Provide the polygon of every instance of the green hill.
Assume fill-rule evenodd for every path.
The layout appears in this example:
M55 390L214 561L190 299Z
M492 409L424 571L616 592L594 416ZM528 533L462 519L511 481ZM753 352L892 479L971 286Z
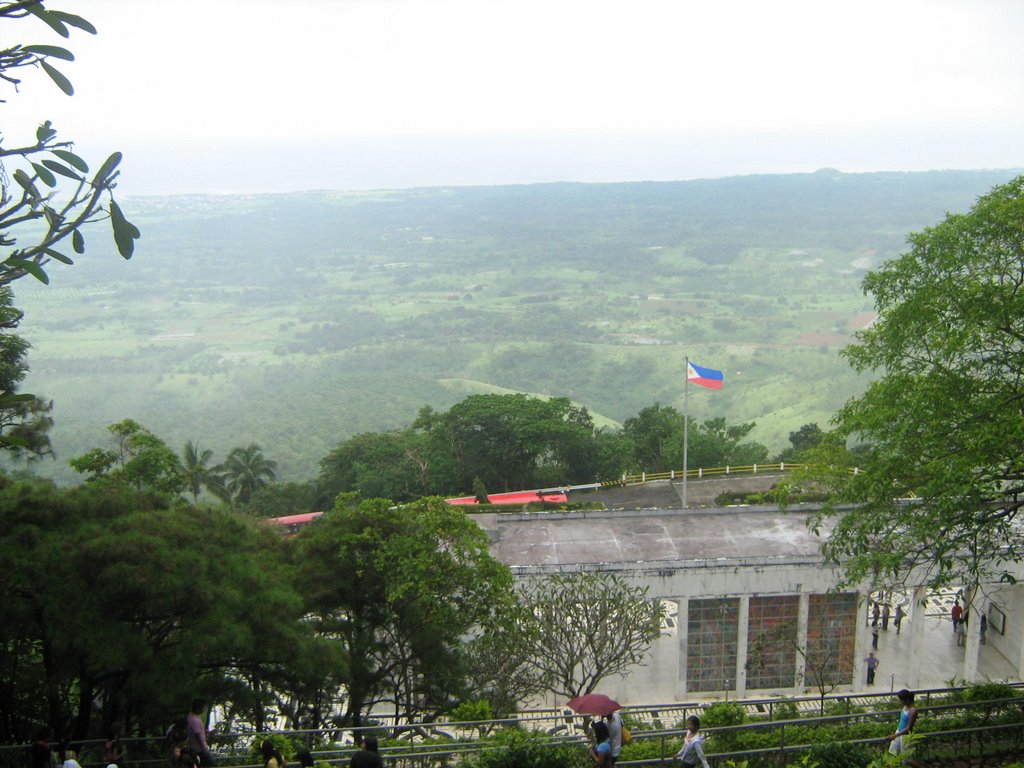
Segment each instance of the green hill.
M123 205L144 233L131 263L97 248L105 238L95 237L80 265L52 267L50 287L23 280L16 287L16 304L27 312L20 331L33 345L27 389L56 399L54 441L60 459L39 469L71 482L65 459L102 442L104 425L130 416L177 446L196 439L222 457L231 447L257 441L278 464L282 480L311 477L320 458L348 435L408 425L424 403L443 409L475 391L511 391L570 397L613 425L656 401L683 408L684 357L725 371L724 391L690 390L691 415L758 422L752 437L778 450L789 432L810 421L825 424L836 408L865 385L851 374L838 352L871 317L871 303L859 288L864 272L901 253L907 233L927 227L1015 175L1012 171L850 175L826 170L815 174L745 177L691 182L421 189L372 193L315 192L281 195L152 197L126 200Z

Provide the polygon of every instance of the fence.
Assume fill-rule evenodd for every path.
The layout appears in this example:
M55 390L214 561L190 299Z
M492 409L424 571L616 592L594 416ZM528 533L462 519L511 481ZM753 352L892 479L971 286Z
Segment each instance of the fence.
M831 741L883 750L887 734L895 725L899 712L891 694L853 694L830 696L744 700L730 703L740 706L753 721L735 726L705 729L710 761L720 765L727 760L748 761L752 768L782 766L813 747L808 735L830 728ZM389 768L436 768L505 748L481 736L503 728L515 728L547 734L554 744L577 744L584 749L588 717L555 709L525 713L513 719L472 722L402 723L385 720L367 728L276 732L311 747L317 763L346 767L362 730L390 740L381 750ZM1021 753L1024 737L1024 697L963 701L969 688L924 690L918 692L918 754L927 760L950 756L963 759L1008 752ZM712 702L623 708L622 714L632 727L634 743L643 746L627 749L619 766L667 765L681 744L685 719L693 713L701 717ZM267 733L225 733L210 738L220 766L236 768L261 768L262 763L254 763L252 745L265 737ZM164 768L168 763L161 737L126 739L130 768ZM0 767L11 768L27 763L27 745L0 746ZM81 742L83 768L101 768L102 741ZM809 715L788 720L794 710ZM630 751L644 756L629 760Z

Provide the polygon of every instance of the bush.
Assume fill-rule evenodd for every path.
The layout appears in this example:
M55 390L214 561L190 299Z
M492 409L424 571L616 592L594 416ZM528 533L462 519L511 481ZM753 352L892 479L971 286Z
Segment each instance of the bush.
M707 728L714 728L740 725L745 722L747 717L745 708L738 704L730 702L718 702L706 708L701 718L701 726ZM686 728L685 722L678 727Z
M823 710L824 716L833 716L865 713L865 709L860 706L853 706L848 699L833 699L825 702Z
M295 755L306 748L301 741L280 733L264 733L255 735L250 746L250 756L254 762L262 765L264 761L261 750L262 741L270 741L285 759L287 763L292 764L296 763Z
M810 760L817 763L820 768L864 768L870 764L876 755L864 745L844 743L825 743L813 745L810 751Z
M783 698L774 703L772 709L772 720L795 720L800 719L802 715L797 702L793 700Z
M963 692L963 700L967 702L973 702L1015 698L1017 695L1017 690L1007 683L993 682L975 684Z
M523 731L511 729L501 732L494 744L504 744L504 748L495 749L483 752L474 758L467 759L461 764L467 768L523 768L527 765L531 768L585 768L592 763L585 747L578 743L557 742Z

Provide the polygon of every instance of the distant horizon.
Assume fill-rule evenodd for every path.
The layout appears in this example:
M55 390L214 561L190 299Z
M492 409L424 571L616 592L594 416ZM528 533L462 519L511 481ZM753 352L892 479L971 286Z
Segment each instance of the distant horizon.
M687 4L669 0L522 0L514 6L465 0L297 0L285 8L270 0L63 0L60 9L89 19L99 34L76 31L66 40L37 19L28 18L6 29L16 42L67 46L75 60L54 62L75 86L70 99L40 70L25 71L17 93L6 83L4 137L13 146L30 139L45 119L92 164L116 150L124 152L120 194L269 193L319 189L350 190L575 182L679 181L746 175L800 173L831 167L847 173L1024 167L1024 48L1017 39L1024 24L1024 2L923 0L824 3L808 0L769 5L752 0Z
M483 139L448 140L437 137L430 140L370 139L282 149L273 154L260 147L235 144L230 146L142 147L113 147L125 152L118 192L130 196L209 194L216 195L275 194L317 191L354 192L425 188L511 186L560 183L600 184L698 181L752 176L810 174L825 170L848 174L1010 171L1024 173L1024 163L1010 166L976 157L976 161L940 167L921 162L874 164L852 152L845 157L826 157L826 151L800 161L782 156L768 159L718 154L706 157L683 151L668 159L665 146L633 144L632 154L623 153L626 138L578 142L571 157L562 153L562 141L497 142Z

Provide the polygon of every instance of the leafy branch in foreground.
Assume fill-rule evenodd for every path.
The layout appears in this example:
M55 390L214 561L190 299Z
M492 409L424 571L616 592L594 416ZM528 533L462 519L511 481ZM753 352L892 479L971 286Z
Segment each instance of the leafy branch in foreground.
M82 228L87 224L106 219L111 223L115 245L123 259L131 258L140 232L124 215L112 194L120 173L121 152L114 152L95 170L91 170L89 163L73 151L73 141L59 140L56 130L48 119L38 126L33 137L11 145L6 136L0 136L0 247L6 251L0 254L0 286L29 275L47 284L49 279L44 267L52 260L72 265L73 259L63 247L69 241L74 254L84 254L86 246ZM73 95L73 86L53 61L74 61L74 56L67 48L45 44L16 45L0 49L0 82L16 89L21 81L16 72L26 67L39 68L67 95ZM16 19L36 18L62 37L70 37L72 27L95 35L94 26L80 16L46 8L40 0L0 3L0 21L9 24Z
M857 506L841 511L833 503L826 511L839 513L826 550L830 558L844 564L848 579L898 580L913 570L916 580L934 587L1014 580L1013 572L1024 556L1018 517L1024 500L1024 210L1024 176L983 195L967 214L948 215L942 223L909 237L910 251L866 276L863 289L874 296L879 318L844 353L855 370L879 374L863 395L850 401L835 417L839 438L864 440L872 447L862 473L851 478L834 498Z

